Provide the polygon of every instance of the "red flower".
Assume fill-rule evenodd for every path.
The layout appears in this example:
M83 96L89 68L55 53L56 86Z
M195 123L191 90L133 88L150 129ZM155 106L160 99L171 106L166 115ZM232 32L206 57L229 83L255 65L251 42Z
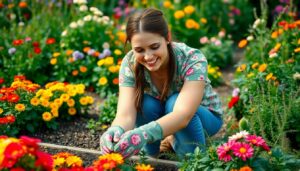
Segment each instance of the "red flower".
M26 170L20 167L16 168L13 168L9 170L11 171L24 171Z
M21 144L16 142L13 142L8 145L7 146L5 149L4 154L5 158L7 158L13 160L17 160L22 157L25 153L24 149Z
M48 44L54 44L56 42L55 38L49 38L46 40L46 44L50 45Z
M14 81L21 81L26 80L26 77L23 75L17 75L15 76L14 77Z
M37 159L35 163L35 166L40 167L38 166L42 166L46 171L52 171L53 167L53 160L51 156L52 155L50 155L47 153L39 151L38 150L36 154L37 158Z
M21 39L17 40L15 40L13 41L13 45L16 46L22 45L24 41Z
M6 115L7 123L14 123L16 118L15 119L15 115L14 117L12 114L7 116Z
M239 100L239 96L235 96L234 98L233 96L228 104L228 107L229 109L233 107Z
M24 13L23 15L26 20L29 20L30 18L30 13Z
M38 47L34 47L34 51L36 54L40 54L41 53L41 49Z
M39 43L37 42L33 42L32 45L34 47L39 47Z
M19 101L20 97L16 94L9 94L7 97L7 101L9 102L16 103Z
M0 84L3 84L5 82L4 78L0 78Z

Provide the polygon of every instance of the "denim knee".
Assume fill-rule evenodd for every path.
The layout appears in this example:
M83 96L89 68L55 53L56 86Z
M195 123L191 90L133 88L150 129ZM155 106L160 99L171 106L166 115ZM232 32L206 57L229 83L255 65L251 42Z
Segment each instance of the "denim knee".
M179 94L180 93L175 93L169 97L166 101L165 108L165 113L167 114L173 111L174 106L176 101Z

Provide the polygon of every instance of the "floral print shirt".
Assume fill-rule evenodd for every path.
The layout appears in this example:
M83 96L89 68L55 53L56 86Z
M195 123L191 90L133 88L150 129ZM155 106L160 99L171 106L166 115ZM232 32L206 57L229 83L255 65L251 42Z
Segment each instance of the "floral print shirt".
M218 96L213 90L208 77L207 68L207 62L206 58L200 50L192 48L183 43L172 42L174 53L176 57L176 70L175 77L170 89L169 96L176 92L180 92L181 88L183 87L184 81L193 81L202 80L206 82L205 86L204 93L201 105L206 107L213 112L221 115L223 112L220 100ZM130 87L135 87L135 80L133 67L136 63L132 49L124 58L122 62L119 74L119 86ZM157 98L160 96L159 92L155 86L151 81L150 75L147 69L145 69L145 78L146 82L145 86L145 93Z

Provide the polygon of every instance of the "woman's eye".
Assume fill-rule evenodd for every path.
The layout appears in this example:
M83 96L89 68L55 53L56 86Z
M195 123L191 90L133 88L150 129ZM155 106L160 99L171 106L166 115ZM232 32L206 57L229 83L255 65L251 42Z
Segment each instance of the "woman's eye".
M150 48L154 50L159 48L158 44L157 46L154 46Z
M143 52L143 50L141 49L135 49L136 52L139 53Z

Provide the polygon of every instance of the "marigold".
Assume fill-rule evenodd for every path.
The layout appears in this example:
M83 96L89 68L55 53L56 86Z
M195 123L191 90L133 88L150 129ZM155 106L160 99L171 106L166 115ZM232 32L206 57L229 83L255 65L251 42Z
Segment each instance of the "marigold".
M295 54L296 53L300 52L300 47L299 47L295 49L294 50Z
M273 77L273 73L269 73L266 77L266 79L267 81L271 79Z
M170 8L172 5L172 3L168 0L163 2L163 6L166 8Z
M43 120L47 122L51 120L52 118L52 116L50 112L44 112L42 115Z
M58 64L57 63L57 58L51 58L50 63L52 65Z
M201 23L206 24L207 23L207 19L205 18L201 18L200 21Z
M88 103L88 101L86 97L81 97L79 101L81 105L87 105Z
M69 99L67 100L67 104L69 107L73 107L75 104L75 100L73 99Z
M103 63L107 66L113 65L114 61L114 58L112 57L106 57L105 59L105 63Z
M106 85L108 81L106 77L101 77L98 82L100 86L101 85Z
M25 111L25 105L23 104L19 104L21 103L15 105L15 109L19 112Z
M60 56L60 53L58 52L54 52L52 55L52 57L56 58L56 57Z
M67 102L69 100L70 96L69 95L64 93L64 94L61 95L60 98L63 102Z
M72 73L73 76L77 76L79 72L78 70L73 70Z
M153 171L154 169L151 165L147 164L149 165L141 164L137 164L137 166L135 166L135 169L138 171Z
M118 78L114 78L113 81L112 81L114 85L118 85L119 83L119 79Z
M73 54L73 50L68 49L67 51L66 49L66 55L69 56Z
M195 8L193 6L189 5L184 8L184 12L187 14L192 14L195 10Z
M99 67L103 65L105 62L105 61L106 60L102 59L98 61L97 64Z
M118 49L116 49L115 51L114 49L114 54L117 55L121 55L122 53L122 51Z
M245 166L241 168L240 167L239 171L252 171L252 168L248 166Z
M26 8L27 7L27 3L23 1L21 2L20 2L18 6L21 8Z
M184 17L185 15L183 11L182 10L178 10L174 13L174 17L177 19L180 19Z
M80 72L84 73L87 72L87 67L83 66L79 66L81 67L79 68Z
M242 39L239 43L238 46L239 48L243 48L247 45L248 41L246 39Z
M71 115L75 115L77 111L76 110L76 109L72 107L73 108L69 108L68 111L68 113Z
M252 64L251 68L254 69L256 69L259 65L259 63L255 62L257 63Z
M187 19L189 20L186 20L185 24L186 28L190 29L194 29L192 28L197 29L200 27L198 23L194 22L196 21L192 19Z
M246 64L242 64L238 67L237 67L236 71L239 72L241 72L245 70L247 66Z
M258 69L259 72L264 72L266 70L267 66L267 64L261 64Z

